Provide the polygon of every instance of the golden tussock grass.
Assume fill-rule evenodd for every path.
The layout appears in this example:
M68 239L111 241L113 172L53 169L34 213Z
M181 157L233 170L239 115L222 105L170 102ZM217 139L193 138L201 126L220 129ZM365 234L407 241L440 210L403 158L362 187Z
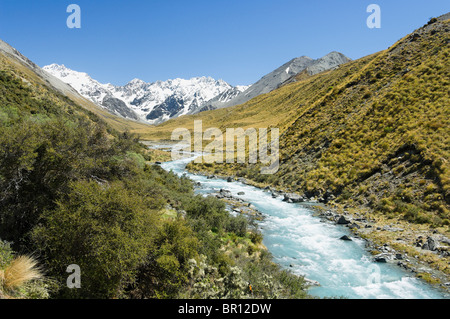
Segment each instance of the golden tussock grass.
M37 262L34 258L26 256L21 256L16 258L4 269L0 271L0 294L10 293L20 287L33 280L38 280L43 278L43 275L39 267Z

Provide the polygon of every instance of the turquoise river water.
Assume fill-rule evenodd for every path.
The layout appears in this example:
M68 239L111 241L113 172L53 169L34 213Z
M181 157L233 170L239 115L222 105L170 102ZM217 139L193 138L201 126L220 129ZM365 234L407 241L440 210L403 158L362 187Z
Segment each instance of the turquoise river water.
M224 189L230 190L233 196L239 197L255 206L266 217L259 225L264 237L264 244L272 254L275 262L297 274L302 275L311 280L319 282L321 286L310 288L310 295L322 297L344 297L354 299L445 299L450 297L434 287L414 277L409 273L394 264L373 262L371 256L366 249L364 240L355 238L351 241L343 241L338 239L344 235L352 236L346 227L329 223L325 223L318 217L313 216L313 211L306 205L283 202L281 198L272 198L271 193L239 182L228 182L222 179L208 179L204 176L191 174L184 168L194 157L184 159L163 163L162 167L179 175L185 174L193 180L202 184L197 193L205 195ZM238 196L238 192L244 192L246 195Z

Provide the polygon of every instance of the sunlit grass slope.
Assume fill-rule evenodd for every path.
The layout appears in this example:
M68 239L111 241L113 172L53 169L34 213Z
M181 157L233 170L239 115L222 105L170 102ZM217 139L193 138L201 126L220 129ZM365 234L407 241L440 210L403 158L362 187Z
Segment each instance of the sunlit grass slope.
M281 153L280 169L276 175L260 175L258 165L193 165L192 168L230 175L242 176L263 184L270 184L311 196L337 199L348 204L370 207L389 216L402 216L408 220L440 226L449 224L449 139L450 102L449 55L449 21L434 21L402 39L385 51L348 63L337 70L318 75L284 87L240 106L225 110L214 111L196 117L211 125L222 127L241 124L245 127L278 126L282 132L280 143ZM190 126L194 118L183 118L160 127L160 135L167 128Z

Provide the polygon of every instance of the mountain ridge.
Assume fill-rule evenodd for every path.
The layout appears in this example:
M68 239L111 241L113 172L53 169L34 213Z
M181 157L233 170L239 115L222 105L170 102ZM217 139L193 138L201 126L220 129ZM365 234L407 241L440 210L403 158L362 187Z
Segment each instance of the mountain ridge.
M123 117L138 120L150 124L157 124L174 117L181 116L201 106L206 102L228 91L239 88L234 87L222 80L216 80L209 76L195 77L188 79L177 78L149 83L136 78L122 86L117 86L110 83L103 84L90 77L87 73L71 70L63 65L51 64L42 68L46 71L76 88L78 92L98 105L108 108L112 107L111 111ZM104 102L105 97L109 103Z
M203 108L210 110L213 109L230 107L244 103L262 94L268 93L276 89L287 82L291 80L301 72L306 71L310 76L338 67L343 64L351 61L352 60L343 54L335 51L333 51L328 54L318 59L313 59L309 57L305 56L294 58L271 72L265 75L258 81L252 85L246 90L228 102L218 103L207 105Z
M72 70L63 65L53 64L43 67L44 70L75 88L79 93L98 105L107 109L114 114L130 119L152 124L159 124L168 120L182 116L220 108L228 107L243 103L259 95L271 92L287 81L291 81L299 73L303 71L313 75L336 67L351 60L341 53L334 51L316 60L306 56L297 57L284 64L280 67L266 75L253 85L247 86L232 86L224 81L205 76L192 78L187 80L178 78L148 83L136 78L121 87L111 84L102 84L91 77L86 73Z

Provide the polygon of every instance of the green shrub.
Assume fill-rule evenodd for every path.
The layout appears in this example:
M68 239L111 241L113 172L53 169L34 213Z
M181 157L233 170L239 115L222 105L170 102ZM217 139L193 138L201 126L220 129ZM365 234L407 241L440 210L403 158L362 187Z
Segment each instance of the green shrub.
M156 234L152 244L152 248L144 259L144 261L138 270L136 283L130 293L133 297L144 298L175 298L178 294L181 288L187 283L189 271L189 260L198 259L198 252L199 242L195 234L190 227L182 221L176 221L174 222L167 222L160 228Z
M71 264L79 265L82 273L83 289L63 289L60 294L64 297L105 298L120 297L120 293L125 286L133 282L135 271L145 258L151 242L151 236L156 229L156 215L147 208L143 199L139 196L125 189L122 183L118 182L102 185L96 182L80 181L71 184L71 192L63 199L57 202L57 206L55 210L45 212L42 217L44 224L34 230L33 238L42 252L47 258L47 269L63 283L66 269Z

